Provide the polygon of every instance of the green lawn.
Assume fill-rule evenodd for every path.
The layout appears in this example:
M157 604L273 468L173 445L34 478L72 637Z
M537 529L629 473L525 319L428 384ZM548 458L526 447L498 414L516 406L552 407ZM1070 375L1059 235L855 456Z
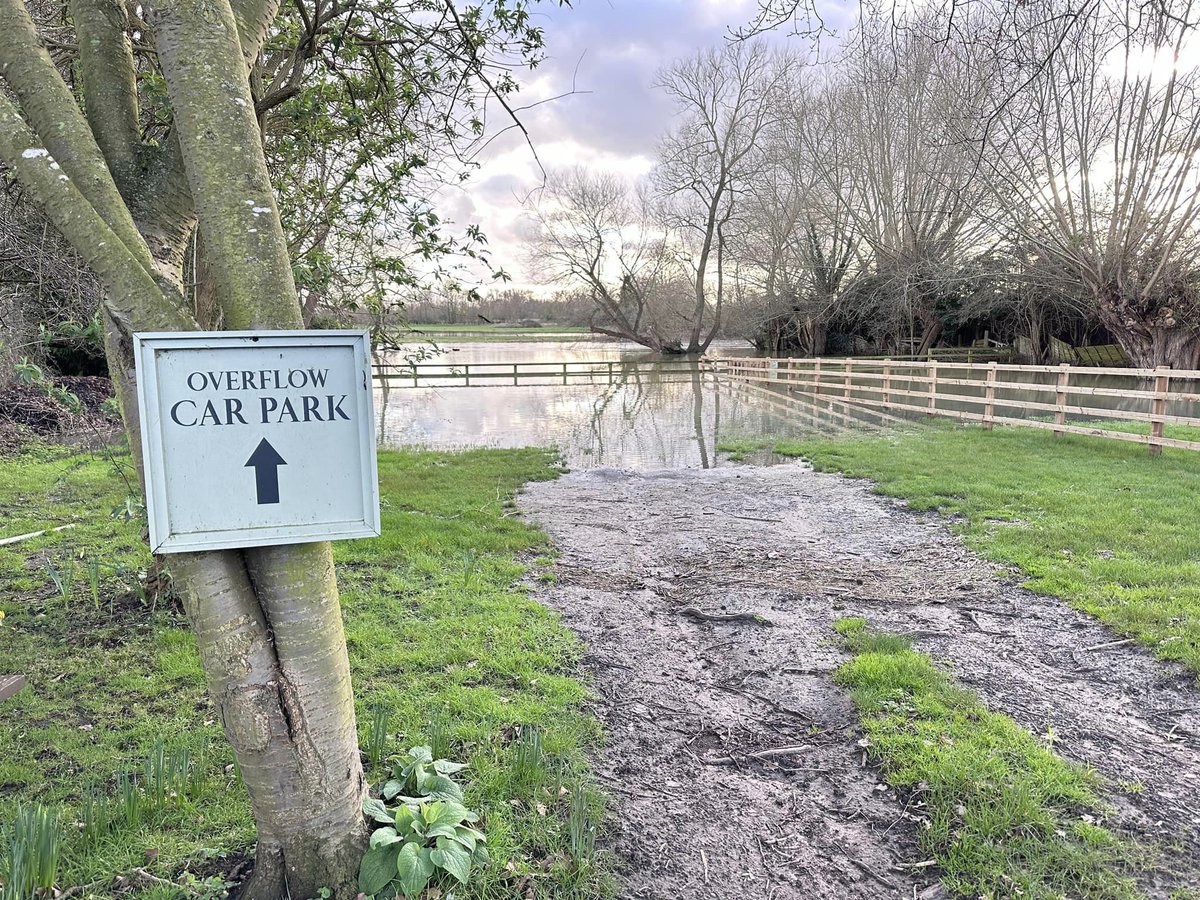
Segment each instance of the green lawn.
M30 685L0 707L0 822L10 821L19 802L37 801L61 810L66 824L58 886L92 885L82 896L112 896L114 876L140 868L169 881L209 878L227 854L245 853L253 844L253 827L242 786L206 695L192 638L174 602L141 595L139 574L149 565L125 456L91 455L44 447L0 462L0 538L72 522L75 528L0 548L0 671L25 673ZM478 883L456 894L461 898L511 897L518 882L534 897L598 897L607 891L603 868L570 852L571 795L579 795L573 816L577 833L598 815L598 799L587 787L583 748L597 736L597 723L581 709L585 691L574 675L580 646L554 614L531 600L517 582L547 538L511 516L511 496L526 481L556 477L557 463L548 451L522 450L448 453L380 451L383 538L335 545L363 744L376 724L384 727L387 753L425 742L471 766L462 776L469 804L482 811L493 860ZM160 746L171 756L190 751L196 774L179 801L161 805L96 839L81 831L85 798L114 799L121 773L142 772L145 758ZM543 749L533 777L512 744L518 726L536 726ZM188 895L160 885L141 888L140 894L160 898Z
M1088 771L1063 760L1009 717L987 710L975 694L958 686L903 638L870 630L862 619L843 619L834 626L854 657L835 672L835 681L847 688L862 719L869 754L880 763L889 782L912 795L909 805L925 819L917 829L923 851L937 860L943 885L964 897L1101 900L1139 897L1127 872L1139 853L1100 824L1104 808L1095 791L1100 779Z
M936 510L950 517L967 542L991 560L1019 567L1034 590L1062 598L1148 646L1161 658L1178 660L1200 675L1200 533L1196 512L1200 507L1200 453L1168 449L1155 458L1139 445L1076 435L1055 439L1049 432L999 428L989 433L978 427L936 423L906 427L892 432L769 442L778 453L807 458L815 468L873 480L879 493L904 499L915 510ZM736 456L763 445L762 441L745 441L722 447Z

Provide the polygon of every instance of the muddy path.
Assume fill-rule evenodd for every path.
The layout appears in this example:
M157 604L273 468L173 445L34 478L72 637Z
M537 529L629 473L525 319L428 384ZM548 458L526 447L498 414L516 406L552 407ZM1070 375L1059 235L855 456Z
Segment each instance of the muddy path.
M864 759L851 703L829 676L844 657L831 639L830 623L849 614L912 637L915 645L949 667L958 679L1037 734L1052 728L1058 753L1095 767L1111 784L1112 825L1165 846L1161 869L1143 882L1149 897L1166 898L1178 886L1200 887L1200 697L1193 677L1127 644L1094 650L1118 637L1088 617L1021 588L1016 578L974 557L940 522L869 493L867 485L794 465L641 473L598 469L530 486L517 500L524 515L550 533L561 552L555 584L537 588L539 600L558 609L587 645L586 662L607 741L595 765L612 802L613 843L627 898L944 898L916 845L922 810L905 806ZM695 619L688 607L708 613L755 611L775 625ZM799 746L785 755L750 755Z

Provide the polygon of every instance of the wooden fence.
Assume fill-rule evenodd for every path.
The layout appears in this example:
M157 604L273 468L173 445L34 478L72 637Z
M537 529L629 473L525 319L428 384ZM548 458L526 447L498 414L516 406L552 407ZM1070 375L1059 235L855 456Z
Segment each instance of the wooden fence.
M450 364L444 363L383 363L374 365L375 379L386 382L389 387L462 387L539 385L556 384L614 384L631 378L648 377L669 380L683 380L697 375L698 365L694 359L643 360L597 360Z
M903 360L705 358L706 366L715 378L746 386L768 402L800 408L839 410L848 418L854 412L869 411L877 420L890 421L917 416L934 416L979 422L989 430L996 424L1052 430L1057 435L1076 433L1147 444L1152 455L1167 447L1200 450L1200 441L1164 436L1165 425L1200 427L1200 371L1187 370L1015 365ZM1115 430L1105 422L1121 422L1135 430Z

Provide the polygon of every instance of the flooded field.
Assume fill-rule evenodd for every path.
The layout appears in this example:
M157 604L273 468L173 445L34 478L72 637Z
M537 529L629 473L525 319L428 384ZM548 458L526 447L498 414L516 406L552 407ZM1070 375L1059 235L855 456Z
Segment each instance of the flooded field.
M434 448L557 446L572 468L611 466L639 469L674 468L709 468L717 464L716 446L723 439L760 434L793 434L795 427L765 405L738 393L716 389L697 364L673 359L668 373L660 372L662 358L633 344L584 338L557 341L443 342L440 353L426 362L442 365L447 373L466 365L538 363L551 367L593 361L605 375L592 383L555 383L554 377L517 385L464 386L450 381L430 387L413 387L408 379L382 380L375 387L380 442L385 445L417 445ZM730 342L713 346L713 353L753 355L746 343ZM610 380L606 363L614 363Z

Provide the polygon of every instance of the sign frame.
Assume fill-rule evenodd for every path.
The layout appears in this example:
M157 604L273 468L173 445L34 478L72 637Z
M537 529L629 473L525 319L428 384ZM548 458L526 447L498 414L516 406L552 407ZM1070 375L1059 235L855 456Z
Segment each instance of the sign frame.
M147 514L152 552L164 554L246 548L381 536L381 529L374 410L373 374L369 330L285 330L277 331L141 332L133 335ZM160 407L160 386L155 355L162 350L293 349L308 347L350 348L354 355L354 381L364 389L354 391L356 400L354 410L358 416L359 450L364 515L361 520L224 528L180 533L173 531L169 514L167 472Z

